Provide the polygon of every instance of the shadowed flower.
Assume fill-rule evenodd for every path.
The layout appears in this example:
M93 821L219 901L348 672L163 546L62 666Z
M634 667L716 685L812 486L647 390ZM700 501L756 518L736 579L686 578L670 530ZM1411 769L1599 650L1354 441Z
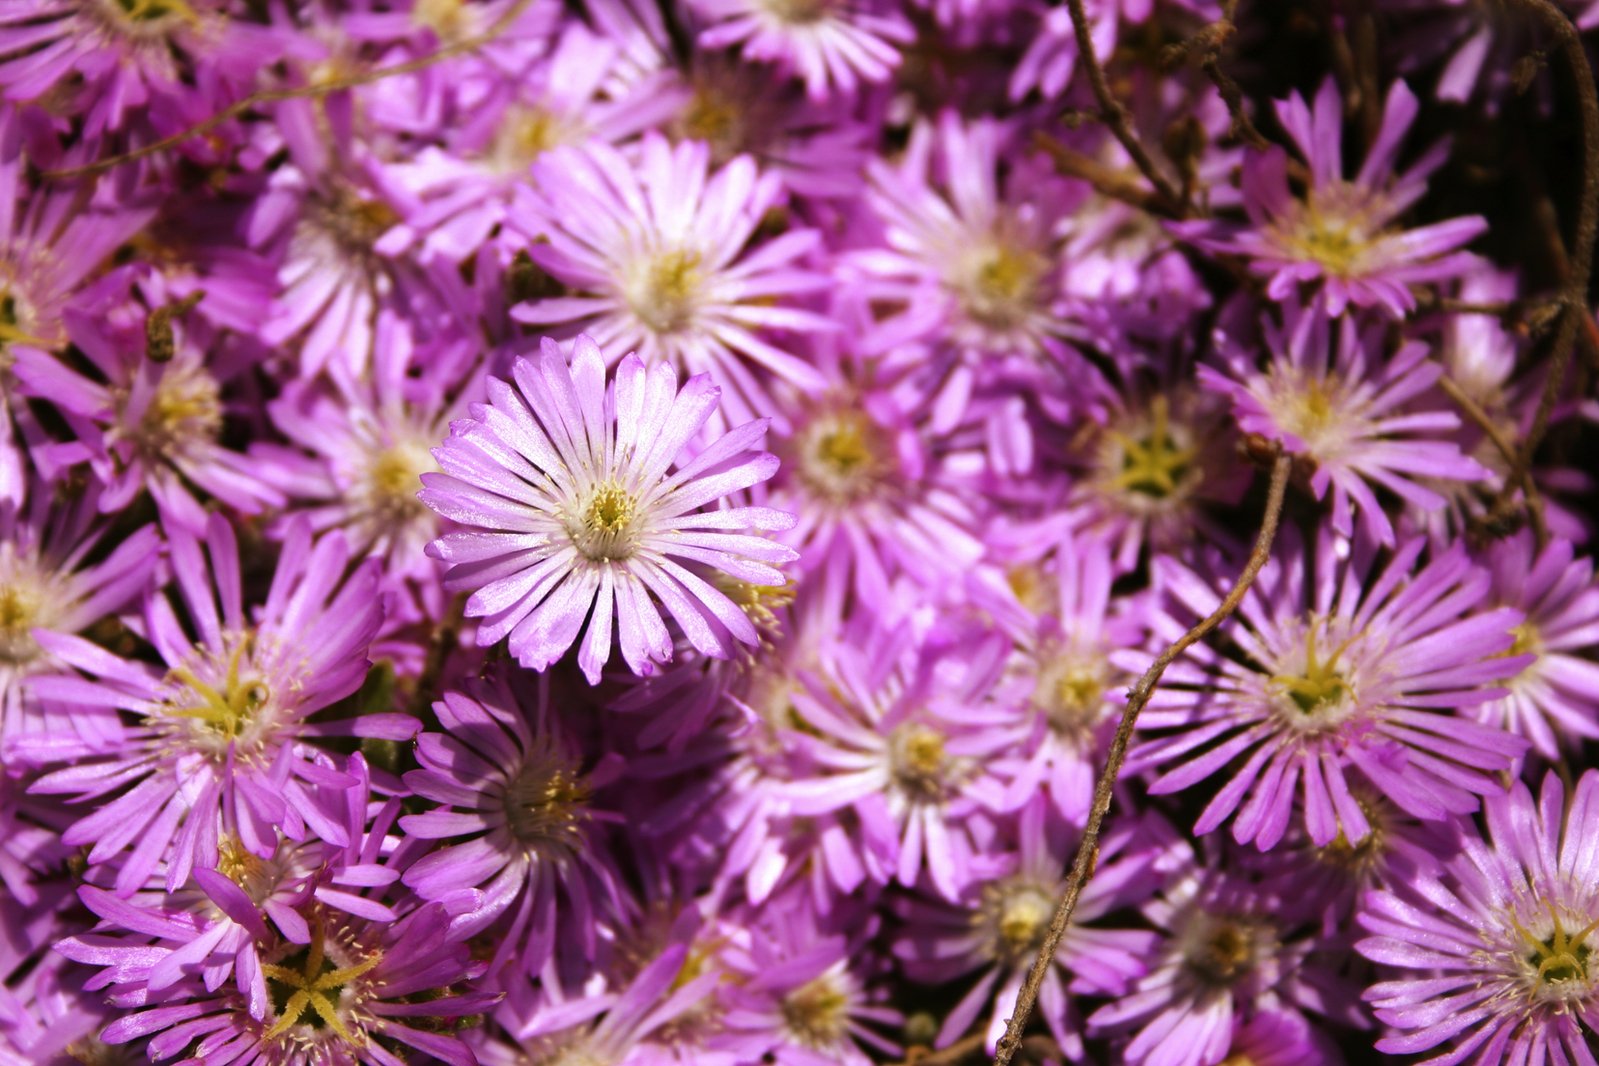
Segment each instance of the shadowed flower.
M1319 291L1316 308L1337 317L1348 306L1380 308L1397 319L1416 308L1413 286L1457 277L1471 267L1475 258L1459 250L1488 228L1482 216L1460 217L1411 229L1398 228L1394 222L1426 193L1426 178L1446 160L1447 144L1437 144L1401 174L1394 170L1402 139L1420 110L1416 97L1404 82L1396 82L1387 95L1381 126L1356 177L1345 179L1342 152L1343 103L1336 81L1328 78L1310 106L1297 93L1275 105L1278 119L1300 150L1309 170L1308 187L1300 197L1290 191L1288 154L1278 146L1250 156L1244 164L1242 186L1248 225L1205 221L1173 224L1173 229L1212 251L1247 257L1254 272L1268 276L1267 295L1276 301L1292 298L1303 286Z
M1599 775L1590 769L1578 780L1568 806L1564 787L1555 772L1547 774L1538 798L1519 780L1508 793L1491 797L1483 804L1487 833L1471 833L1460 856L1447 864L1440 875L1418 877L1410 884L1368 894L1359 923L1373 935L1355 945L1363 955L1400 973L1371 987L1366 994L1380 1020L1398 1031L1376 1042L1379 1052L1412 1056L1447 1045L1427 1063L1487 1065L1514 1062L1589 1063L1599 1028L1599 961L1593 957L1599 907Z
M766 433L767 419L742 424L686 460L682 453L708 422L721 394L705 374L692 378L679 390L673 367L661 362L649 368L629 353L607 386L604 357L594 341L583 335L573 343L570 366L558 345L546 339L540 359L517 359L512 383L490 378L487 404L475 405L435 454L444 473L425 473L422 500L442 515L478 530L451 532L429 546L429 553L451 565L445 586L472 593L465 611L482 619L476 638L485 647L505 638L521 665L542 671L564 655L588 623L577 661L591 683L597 683L612 650L613 621L624 661L640 675L671 658L672 642L653 594L700 653L723 659L730 654L729 638L754 646L760 635L742 608L690 567L706 568L758 586L781 586L787 579L775 566L797 558L792 550L746 531L789 529L793 516L765 507L701 508L772 477L779 460L753 449Z

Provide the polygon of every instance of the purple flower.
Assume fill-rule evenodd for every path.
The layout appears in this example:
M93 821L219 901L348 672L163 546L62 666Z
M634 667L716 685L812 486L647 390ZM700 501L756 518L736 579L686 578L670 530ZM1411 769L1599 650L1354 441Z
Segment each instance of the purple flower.
M1378 1051L1412 1056L1445 1046L1428 1063L1592 1062L1595 1033L1599 1031L1599 988L1589 955L1599 916L1599 773L1589 770L1578 780L1568 806L1561 780L1551 771L1536 800L1525 783L1516 781L1509 793L1491 797L1484 803L1486 834L1469 833L1463 852L1436 876L1420 876L1408 885L1368 894L1358 920L1373 935L1355 945L1361 953L1398 974L1371 987L1366 995L1379 1019L1397 1031L1377 1042Z
M775 240L751 245L762 216L779 204L783 182L774 174L760 172L752 158L740 156L712 174L707 146L692 141L673 146L656 134L646 135L634 163L610 146L591 141L585 148L551 149L534 166L534 185L522 190L515 206L516 222L533 242L528 255L575 294L528 302L514 309L513 316L524 323L582 328L608 351L635 351L650 364L663 359L692 373L711 372L730 389L728 416L743 421L769 408L767 373L811 391L825 384L814 368L762 336L768 329L808 335L834 328L825 316L792 305L791 298L824 289L829 279L799 262L821 242L817 231L794 226Z
M102 558L90 564L108 531L97 519L98 492L91 491L72 501L55 498L47 484L34 484L25 511L20 514L7 503L0 503L0 745L20 725L23 714L35 704L29 694L29 677L59 668L34 637L36 631L77 634L110 613L121 609L148 586L159 551L155 526L146 526L125 537Z
M1298 923L1291 882L1266 888L1214 868L1195 866L1184 872L1142 910L1146 918L1164 934L1158 948L1144 956L1148 971L1124 996L1094 1012L1088 1019L1089 1036L1134 1033L1121 1052L1121 1061L1138 1066L1217 1066L1244 1037L1243 1026L1251 1017L1268 1012L1298 1015L1305 1009L1339 1013L1352 1020L1342 1005L1351 999L1315 953L1316 941L1292 934Z
M874 0L689 0L689 6L706 21L697 41L702 48L715 49L741 43L744 59L776 62L783 71L803 78L809 97L823 100L831 93L853 95L860 82L877 83L887 81L901 60L897 46L907 45L915 36L911 24L890 4Z
M1070 835L1042 800L1036 799L1020 811L1014 830L1014 853L1003 852L1011 834L999 837L988 851L1006 860L1002 872L968 888L958 907L913 899L903 909L907 928L894 949L908 976L921 982L942 983L977 970L983 971L945 1018L935 1044L943 1048L961 1037L987 1007L987 1048L993 1049L1050 923L1062 890L1062 872L1070 862ZM1083 1061L1082 1021L1069 1006L1070 997L1086 995L1119 996L1148 970L1145 961L1160 943L1154 932L1089 924L1123 908L1148 901L1162 878L1189 851L1158 818L1151 817L1147 825L1114 824L1102 839L1099 862L1040 989L1040 1015L1070 1059Z
M1370 541L1357 540L1344 553L1325 531L1312 548L1281 547L1244 599L1236 619L1223 627L1230 646L1227 655L1198 647L1172 666L1140 725L1163 733L1136 749L1129 764L1164 768L1149 792L1171 794L1223 771L1227 780L1200 815L1194 829L1205 834L1232 818L1234 838L1267 851L1282 838L1291 821L1296 793L1302 795L1304 825L1315 845L1364 841L1372 826L1352 793L1350 777L1363 778L1401 809L1423 819L1442 819L1476 810L1479 797L1503 791L1498 773L1512 769L1527 742L1453 712L1504 694L1481 686L1512 676L1531 659L1506 656L1522 615L1507 608L1466 616L1487 594L1489 578L1457 543L1417 568L1426 543L1420 538L1403 543L1381 569ZM1205 616L1218 604L1221 586L1169 558L1158 561L1155 571L1182 618ZM1184 630L1189 623L1172 617L1156 628L1161 643Z
M1267 296L1285 301L1307 286L1318 290L1317 308L1336 317L1348 306L1379 308L1400 319L1417 306L1412 286L1456 277L1471 267L1475 259L1459 250L1488 228L1481 216L1465 216L1411 229L1398 228L1396 221L1425 194L1427 177L1445 161L1447 145L1438 143L1405 171L1396 175L1395 164L1403 138L1419 111L1417 98L1403 81L1394 83L1386 98L1381 126L1356 177L1345 179L1342 152L1343 101L1335 80L1326 79L1310 106L1297 93L1275 105L1278 119L1298 147L1309 168L1308 187L1302 198L1290 192L1288 155L1278 146L1249 156L1244 165L1243 189L1248 225L1208 222L1174 224L1174 229L1211 251L1247 257L1253 271L1268 277Z
M586 773L578 750L563 734L548 704L548 680L541 678L534 714L523 711L508 685L474 686L470 695L448 691L434 709L447 734L425 733L417 739L417 759L423 768L406 773L405 782L416 796L446 805L401 819L401 828L418 840L466 838L422 857L405 872L404 882L426 900L445 899L465 889L482 887L482 907L458 920L455 936L468 936L501 922L492 970L512 962L530 975L541 970L561 939L577 943L584 958L593 958L598 915L623 909L616 878L601 848L592 823L611 816L592 807L591 794L621 768L613 761Z
M188 1050L196 1066L219 1066L240 1061L327 1063L331 1066L391 1066L402 1061L379 1041L392 1041L457 1066L474 1066L474 1056L447 1027L450 1020L482 1011L500 998L497 993L466 991L457 986L480 975L483 965L472 961L467 946L448 939L450 916L444 905L424 904L396 921L375 921L308 908L309 941L303 944L266 935L250 995L209 987L196 977L186 977L154 1004L132 994L118 1004L133 1009L104 1029L102 1040L114 1045L149 1036L149 1058L158 1062Z
M1462 453L1451 437L1460 420L1438 400L1423 401L1443 371L1420 342L1405 342L1391 356L1383 357L1384 324L1373 321L1362 327L1350 318L1333 323L1325 315L1285 306L1283 329L1267 322L1265 345L1275 355L1265 371L1256 370L1253 350L1235 346L1226 375L1206 365L1198 369L1200 381L1230 398L1241 430L1281 442L1285 451L1314 463L1309 485L1318 498L1332 497L1332 529L1346 536L1353 531L1352 511L1357 510L1366 533L1392 546L1394 527L1374 490L1385 489L1422 511L1441 509L1447 501L1424 482L1482 480L1490 471Z
M485 647L508 637L510 650L524 666L542 671L564 655L588 622L577 662L593 684L611 655L613 619L623 658L634 673L648 673L672 656L672 640L652 596L658 598L696 649L711 657L727 658L730 638L755 645L759 635L742 608L690 567L758 586L784 585L787 579L774 566L795 559L794 551L746 530L788 530L794 521L790 514L763 507L700 508L772 477L777 457L752 450L767 430L767 419L744 423L685 461L683 451L708 422L721 394L705 374L690 379L679 392L675 371L665 362L648 368L631 353L622 360L608 387L602 352L586 335L572 345L571 366L554 341L545 340L541 358L516 360L513 383L490 378L488 404L475 405L435 454L444 473L424 474L422 500L444 516L478 530L447 533L428 550L450 565L446 587L472 591L466 614L484 619L476 638Z
M995 755L1023 741L1027 731L991 696L1009 643L993 634L947 633L919 638L906 622L892 627L862 618L819 652L820 669L801 673L805 689L790 696L797 727L786 737L801 766L783 792L793 813L803 818L851 816L840 824L846 835L830 846L871 855L858 860L868 871L877 868L908 888L916 885L924 871L939 895L954 900L973 877L975 847L964 823L979 806L979 795L995 800L1002 790L991 763Z
M1524 531L1491 547L1486 562L1493 579L1488 602L1523 611L1524 619L1514 630L1513 655L1533 656L1528 666L1504 682L1508 692L1503 698L1481 704L1471 710L1474 718L1526 737L1536 752L1553 763L1561 757L1561 749L1599 737L1599 664L1591 660L1592 649L1599 644L1599 586L1594 583L1592 559L1576 557L1571 542L1558 539L1536 552L1530 532Z
M180 594L150 596L144 614L144 632L164 667L124 659L80 637L34 631L42 648L79 674L35 679L35 693L48 712L64 715L73 725L16 738L17 757L34 764L71 762L38 778L32 790L100 804L62 834L74 846L88 846L91 867L122 857L114 888L124 897L143 885L164 858L168 892L186 884L193 870L218 867L223 833L236 835L245 850L265 858L274 854L278 830L296 840L310 833L337 845L349 842L343 826L316 801L311 788L329 777L307 740L323 734L407 739L415 732L415 720L400 714L371 714L346 722L309 723L310 716L359 688L369 666L365 652L382 618L375 562L354 566L342 535L331 533L314 543L304 522L290 529L266 600L255 614L246 613L241 586L241 559L232 526L213 514L203 544L178 527L168 528L170 561Z

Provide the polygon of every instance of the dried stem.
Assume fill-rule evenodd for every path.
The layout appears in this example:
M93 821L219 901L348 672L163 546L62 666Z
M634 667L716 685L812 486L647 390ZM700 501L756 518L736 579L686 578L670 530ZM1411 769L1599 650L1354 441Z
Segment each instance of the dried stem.
M1507 4L1518 6L1537 16L1559 39L1559 51L1571 77L1578 100L1583 142L1583 168L1574 239L1569 248L1569 269L1561 298L1562 309L1554 337L1549 373L1535 416L1525 435L1516 460L1489 512L1502 517L1517 487L1530 482L1533 456L1547 431L1554 405L1563 387L1583 321L1589 317L1587 298L1596 235L1599 231L1599 95L1578 31L1570 19L1550 0L1502 0ZM1524 492L1530 512L1535 496ZM1546 530L1539 535L1540 546L1546 541Z
M1519 459L1516 443L1502 431L1487 412L1446 374L1439 379L1439 386L1472 422L1485 433L1513 472L1518 470ZM1540 544L1547 542L1547 531L1544 504L1528 468L1520 467L1520 486L1522 490L1529 519Z
M1242 90L1237 83L1223 68L1221 60L1226 45L1236 31L1236 15L1240 0L1225 0L1220 18L1206 26L1186 41L1174 46L1171 54L1175 57L1198 56L1201 68L1215 86L1229 112L1231 136L1257 150L1265 150L1270 144L1254 124L1245 109Z
M1172 218L1177 216L1172 204L1141 186L1131 174L1107 165L1091 156L1074 150L1052 135L1040 130L1035 133L1033 140L1036 147L1050 156L1059 174L1088 182L1097 192L1109 198L1122 202L1158 217Z
M1237 580L1217 608L1163 651L1128 692L1128 699L1108 752L1105 769L1097 782L1088 819L1049 929L1021 989L1003 1037L999 1040L993 1066L1008 1066L1021 1043L1022 1035L1056 950L1097 861L1099 836L1139 713L1148 702L1166 668L1189 647L1211 632L1236 609L1269 557L1282 513L1286 487L1293 465L1292 457L1283 453L1277 445L1263 517L1254 548Z
M1126 110L1112 94L1103 68L1096 54L1082 0L1067 0L1081 63L1087 71L1091 87L1099 107L1099 116L1104 123L1157 193L1170 204L1180 205L1179 193L1156 167L1150 155L1131 130Z
M944 1048L935 1050L912 1049L898 1066L955 1066L970 1056L982 1050L985 1042L984 1032L980 1029Z
M45 179L64 180L102 173L120 165L163 152L194 137L200 136L260 105L302 98L313 98L358 87L391 77L417 72L445 59L477 49L497 38L524 12L532 0L517 0L483 33L444 46L429 54L397 64L308 85L255 91L190 127L137 148L86 164L42 172Z

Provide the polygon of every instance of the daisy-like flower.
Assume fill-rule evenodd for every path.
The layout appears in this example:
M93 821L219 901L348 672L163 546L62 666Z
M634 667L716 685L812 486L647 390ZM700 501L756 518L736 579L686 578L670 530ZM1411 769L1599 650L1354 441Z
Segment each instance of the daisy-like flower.
M91 137L123 127L127 115L141 113L156 93L177 89L185 59L192 54L215 55L222 38L222 23L212 2L181 0L19 0L0 11L0 86L10 101L28 101L45 95L77 74L84 80L75 97L86 113L85 134Z
M150 313L134 300L132 270L121 270L98 283L63 314L68 335L81 360L64 358L29 346L16 349L14 370L24 393L52 402L80 440L61 450L67 457L84 461L105 486L99 504L106 513L122 509L144 491L157 503L165 522L182 524L197 535L205 528L206 511L197 497L196 489L250 515L284 500L280 493L260 478L253 463L222 441L227 406L223 387L249 371L260 355L259 347L241 338L220 335L192 315L172 323L173 355L164 362L146 358L146 329Z
M149 1055L155 1062L192 1050L184 1061L209 1066L240 1062L388 1066L404 1061L384 1046L392 1041L456 1066L471 1066L472 1054L449 1029L450 1021L485 1010L501 997L496 993L463 990L462 984L482 974L484 964L472 961L468 945L449 939L451 913L441 903L424 904L394 922L328 912L314 902L304 905L302 919L310 934L303 944L263 931L256 995L241 995L235 990L208 987L198 976L187 976L153 1006L136 982L126 993L114 988L110 999L128 1011L103 1031L102 1040L114 1045L149 1036Z
M965 1033L986 1008L991 1008L985 1030L990 1050L1001 1035L1020 988L1044 938L1060 897L1062 872L1070 860L1069 836L1041 798L1036 798L1021 811L1015 830L1015 849L998 875L970 887L956 907L913 899L904 906L905 930L894 949L908 975L921 982L940 983L974 971L982 970L957 1005L947 1014L934 1046L945 1047ZM1080 1062L1084 1055L1081 1020L1069 1006L1069 995L1120 995L1147 971L1144 961L1159 944L1159 936L1146 930L1109 929L1088 924L1112 912L1147 901L1158 886L1163 870L1174 866L1188 852L1166 825L1151 815L1147 825L1114 824L1101 842L1099 863L1040 988L1041 1016L1069 1058Z
M1534 656L1527 667L1504 683L1509 692L1503 698L1479 705L1471 712L1479 721L1500 726L1527 738L1538 753L1552 762L1560 758L1562 748L1599 737L1599 665L1590 657L1599 640L1599 584L1595 584L1592 558L1576 558L1573 545L1562 538L1536 551L1531 534L1526 530L1493 545L1486 562L1494 581L1487 602L1524 611L1524 619L1516 628L1512 654Z
M1143 647L1147 629L1134 604L1111 593L1118 574L1107 539L1067 534L1046 557L1012 565L1002 586L979 589L977 597L1016 644L1003 681L1022 713L1038 725L1036 745L1000 756L995 765L1010 779L1004 806L1017 810L1042 792L1069 822L1081 826L1088 815L1094 780L1118 715L1113 696L1131 683L1133 675L1111 662L1111 652Z
M490 378L487 404L475 405L435 454L444 473L424 474L422 500L444 516L477 530L450 532L429 546L429 553L451 565L444 581L451 590L471 591L466 614L482 618L476 640L485 647L505 638L521 665L542 671L564 655L588 622L577 662L594 684L611 654L613 629L628 667L640 675L672 657L672 639L653 597L657 598L698 652L718 659L730 655L730 639L754 645L760 636L744 610L695 570L701 568L762 587L787 584L777 565L797 558L793 550L747 531L791 529L793 515L763 507L703 508L773 476L779 460L753 449L767 432L767 419L744 423L687 459L683 449L706 427L721 394L706 374L693 377L679 390L674 368L663 362L649 368L633 353L623 358L608 386L604 358L596 342L581 335L571 347L571 365L558 345L546 338L540 359L517 359L511 382Z
M1525 740L1456 712L1504 694L1484 686L1511 677L1532 660L1508 654L1522 613L1506 608L1466 616L1487 594L1489 578L1457 543L1418 566L1427 542L1422 537L1403 543L1379 569L1375 547L1360 538L1343 554L1325 530L1311 551L1290 545L1267 565L1225 631L1229 647L1225 653L1199 647L1172 667L1139 725L1166 732L1136 749L1129 763L1165 769L1149 789L1156 795L1174 793L1222 771L1228 779L1199 817L1195 831L1205 834L1232 818L1234 838L1267 851L1284 836L1293 814L1295 793L1302 795L1304 825L1315 845L1364 841L1372 827L1352 790L1350 777L1363 778L1403 811L1427 820L1474 812L1481 796L1503 791L1498 773L1511 769L1527 746ZM1180 607L1181 618L1205 616L1219 603L1223 581L1207 579L1172 559L1157 562L1157 580ZM1189 621L1166 617L1156 623L1162 643L1186 630Z
M0 502L0 743L30 703L27 679L56 666L34 637L35 630L76 634L130 602L148 585L158 553L158 538L154 526L146 526L126 537L102 559L86 564L106 534L105 526L96 523L98 492L91 491L75 500L54 499L47 485L36 484L23 514Z
M318 735L356 735L402 741L415 733L416 721L403 714L370 713L347 721L308 723L309 716L357 690L368 670L367 649L383 617L375 561L352 566L343 535L331 532L313 544L308 525L299 522L288 533L266 601L254 616L245 611L238 544L227 520L213 514L203 544L179 527L168 527L169 553L180 596L152 595L144 612L144 632L165 665L158 668L118 656L80 637L34 631L43 649L84 676L36 677L33 690L47 711L67 716L76 726L17 737L18 756L36 764L71 762L38 778L32 791L101 802L62 834L72 846L88 846L91 868L122 856L114 887L123 896L143 886L164 859L168 892L186 884L193 869L219 866L223 832L236 836L245 850L264 858L275 854L279 830L297 840L311 833L336 845L348 843L344 827L317 802L311 787L328 775L305 740Z
M1346 1022L1355 1020L1354 1012L1342 1008L1354 998L1314 961L1315 940L1292 934L1299 922L1291 881L1267 887L1197 864L1182 873L1141 910L1163 936L1154 950L1145 954L1146 972L1127 993L1088 1017L1088 1035L1099 1036L1132 1032L1131 1040L1121 1049L1121 1061L1138 1066L1217 1066L1244 1037L1245 1023L1259 1013L1281 1013L1302 1017L1301 1010L1338 1011Z
M936 337L966 356L1065 354L1057 338L1061 325L1049 306L1060 270L1058 221L1082 197L1041 158L1016 151L1017 128L987 118L968 124L948 110L935 123L918 122L901 160L894 166L876 159L869 166L868 204L884 224L887 247L861 250L848 258L849 269L863 278L867 296L905 309L876 325L862 344L875 353L906 341ZM969 366L956 373L971 375Z
M1427 1062L1440 1064L1528 1062L1591 1063L1599 1033L1599 961L1592 954L1599 923L1599 819L1599 772L1588 770L1577 783L1569 803L1559 776L1549 772L1536 799L1523 781L1484 802L1486 834L1469 833L1463 852L1435 876L1420 876L1410 884L1368 894L1358 920L1373 935L1355 945L1362 954L1388 968L1393 978L1373 985L1366 994L1380 1020L1397 1031L1376 1042L1378 1051L1411 1056L1439 1049Z
M863 868L880 870L908 888L916 886L923 873L940 896L953 901L974 875L973 858L977 850L965 824L979 806L979 796L996 799L1001 790L992 765L995 755L1026 742L1026 729L991 697L1009 643L993 634L951 633L917 639L906 622L892 627L876 619L849 629L820 655L820 668L800 674L805 687L790 696L797 727L786 737L801 767L783 790L792 814L802 817L851 815L846 821L853 850L873 853Z
M405 872L404 882L427 900L445 899L464 889L482 887L483 906L457 923L456 936L473 935L503 918L506 924L490 969L497 970L513 959L529 975L540 971L553 952L564 928L589 959L595 954L596 910L618 912L623 908L616 880L591 828L607 815L593 808L592 793L620 768L613 762L587 773L575 745L564 736L548 705L548 680L540 679L535 714L524 712L508 686L478 686L469 694L448 691L434 708L445 734L425 733L417 740L417 758L423 768L406 773L405 782L416 796L446 805L401 819L402 829L419 839L464 839L424 856Z
M712 50L741 43L744 59L776 62L783 71L803 77L809 97L822 100L832 93L852 95L860 83L886 82L901 60L897 46L908 44L914 37L913 27L892 5L870 0L690 0L690 6L708 23L698 36L698 45Z
M511 220L534 242L527 251L535 263L572 291L573 295L533 301L512 310L517 320L541 326L559 325L586 330L607 352L635 351L649 364L664 359L691 373L711 372L730 389L727 418L742 421L771 408L761 370L812 391L826 384L814 367L765 339L767 329L808 335L833 329L827 317L792 305L791 298L825 289L830 279L800 263L821 242L817 231L794 226L772 241L750 244L762 217L779 203L784 184L777 174L760 172L752 158L743 155L711 173L708 146L697 141L672 145L653 132L645 136L634 163L605 143L550 150L535 163L533 184L520 189Z
M1488 228L1482 216L1465 216L1406 230L1395 222L1425 194L1427 177L1446 160L1447 144L1437 144L1401 174L1394 169L1403 138L1419 111L1417 99L1404 82L1396 82L1387 95L1381 126L1355 178L1344 177L1342 142L1343 105L1337 83L1328 78L1310 106L1297 93L1275 105L1278 119L1300 150L1309 170L1308 187L1301 198L1290 191L1288 154L1278 146L1250 156L1244 164L1242 186L1248 225L1207 221L1172 224L1175 230L1213 251L1247 257L1253 271L1268 277L1267 296L1285 301L1307 286L1319 292L1314 307L1336 317L1349 306L1380 308L1396 319L1416 308L1414 286L1457 277L1470 269L1475 259L1460 249Z
M1318 498L1332 497L1332 528L1346 536L1352 533L1355 509L1366 533L1391 547L1395 529L1375 491L1384 488L1412 506L1427 512L1444 507L1448 500L1423 484L1423 480L1476 481L1490 476L1488 469L1464 454L1452 438L1460 419L1427 394L1443 372L1422 342L1406 341L1391 356L1383 357L1383 325L1374 321L1363 328L1351 319L1335 322L1313 311L1288 306L1281 328L1268 320L1264 343L1273 356L1266 370L1257 370L1253 351L1229 342L1228 373L1201 365L1199 380L1230 398L1241 430L1280 442L1286 452L1314 463L1309 485Z

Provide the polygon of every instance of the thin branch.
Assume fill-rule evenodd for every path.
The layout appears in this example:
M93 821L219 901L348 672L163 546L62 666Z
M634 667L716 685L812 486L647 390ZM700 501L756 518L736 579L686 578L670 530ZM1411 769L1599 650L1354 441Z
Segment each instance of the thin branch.
M1222 66L1222 56L1227 44L1236 32L1236 14L1240 0L1225 0L1220 18L1204 27L1187 40L1172 46L1168 54L1171 60L1197 55L1202 69L1215 86L1229 112L1231 136L1257 150L1265 150L1270 144L1254 124L1245 107L1241 88Z
M1131 130L1126 110L1112 94L1103 68L1096 54L1082 0L1067 0L1080 60L1087 72L1092 90L1098 103L1101 119L1157 193L1173 205L1180 204L1178 192L1156 167L1152 158Z
M1254 548L1234 585L1216 609L1163 651L1128 692L1128 702L1122 713L1107 756L1106 767L1097 782L1087 822L1051 924L1019 994L1005 1033L998 1044L993 1066L1007 1066L1018 1049L1040 989L1081 894L1091 876L1098 857L1098 840L1138 715L1150 699L1164 671L1184 651L1212 631L1236 609L1269 557L1278 527L1293 461L1277 444L1263 517Z
M1177 217L1174 207L1162 197L1143 188L1131 174L1107 165L1084 153L1076 151L1042 129L1034 134L1033 144L1050 156L1059 174L1086 181L1100 194L1163 218Z
M1549 0L1502 0L1507 4L1518 6L1537 16L1559 38L1559 51L1571 77L1578 99L1583 145L1582 179L1574 239L1568 250L1570 266L1561 298L1562 308L1554 339L1549 372L1537 410L1521 444L1517 460L1494 502L1489 514L1503 513L1517 487L1529 480L1534 454L1547 432L1552 412L1564 384L1583 321L1589 317L1587 297L1596 237L1599 233L1599 96L1579 33L1569 18ZM1546 530L1539 535L1540 546L1546 541ZM1528 494L1527 503L1530 510L1534 496Z
M1439 380L1439 386L1472 422L1485 433L1508 465L1511 477L1519 470L1519 481L1529 519L1540 544L1546 542L1548 537L1544 505L1534 479L1527 468L1520 468L1516 443L1504 433L1487 412L1448 376L1444 375Z
M418 72L445 59L478 49L498 37L526 10L532 0L515 0L499 19L482 33L444 46L429 54L400 63L308 85L276 89L259 90L250 94L186 129L128 151L86 164L42 172L45 179L64 180L102 173L120 165L163 152L195 137L201 136L260 105L302 98L313 98L358 87L388 78Z
M981 1029L942 1049L932 1050L912 1049L898 1066L955 1066L970 1056L982 1050L985 1043L985 1033Z

